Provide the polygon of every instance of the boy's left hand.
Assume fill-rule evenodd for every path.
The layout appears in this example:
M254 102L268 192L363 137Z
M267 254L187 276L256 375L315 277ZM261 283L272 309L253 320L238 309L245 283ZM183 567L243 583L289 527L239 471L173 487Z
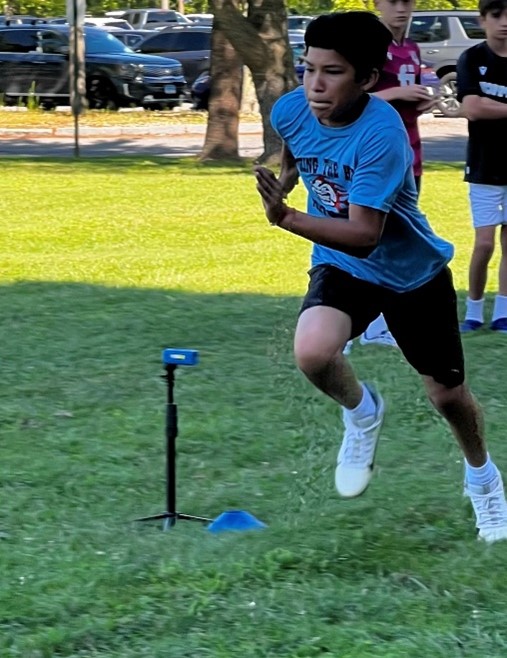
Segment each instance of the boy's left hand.
M430 112L437 105L438 99L434 97L433 97L428 100L423 101L419 102L416 106L416 110L420 113Z

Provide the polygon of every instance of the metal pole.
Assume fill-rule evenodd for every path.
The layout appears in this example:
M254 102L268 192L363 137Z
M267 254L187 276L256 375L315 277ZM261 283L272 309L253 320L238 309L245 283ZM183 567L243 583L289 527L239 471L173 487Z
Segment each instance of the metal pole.
M72 32L73 48L72 84L72 110L74 117L74 157L79 157L79 114L77 110L78 88L78 80L79 68L77 64L78 62L78 36L77 32L78 16L78 11L77 0L73 0L73 23L71 27Z
M177 425L177 407L174 401L173 393L174 387L174 373L176 366L172 365L166 365L166 378L168 390L168 396L166 410L166 510L169 515L164 524L166 529L175 525L177 515L176 510L176 440L178 432Z
M79 158L80 154L79 139L79 115L76 113L74 113L74 157Z

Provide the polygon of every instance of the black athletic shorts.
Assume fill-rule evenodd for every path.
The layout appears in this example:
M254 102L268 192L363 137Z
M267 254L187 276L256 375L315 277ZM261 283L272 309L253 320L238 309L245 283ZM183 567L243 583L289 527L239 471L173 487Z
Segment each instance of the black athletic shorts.
M328 265L320 265L311 269L308 291L303 301L300 313L311 307L322 305L335 308L349 315L352 321L352 337L358 337L382 311L389 328L405 358L422 375L427 375L450 388L460 385L464 380L464 359L459 327L457 308L457 299L450 270L447 266L430 281L417 289L403 293L398 293L357 278L335 267Z

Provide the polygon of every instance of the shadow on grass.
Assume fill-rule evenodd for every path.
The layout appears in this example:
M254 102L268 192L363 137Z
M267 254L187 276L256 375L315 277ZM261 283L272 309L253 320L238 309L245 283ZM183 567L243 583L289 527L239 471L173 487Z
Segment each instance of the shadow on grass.
M102 174L106 171L113 174L137 168L145 170L151 167L158 168L177 169L178 173L187 176L200 176L207 173L215 175L219 173L230 175L235 173L242 174L246 171L251 172L253 165L253 159L245 158L239 161L201 162L196 157L173 158L159 157L148 155L123 156L91 157L68 158L56 156L42 156L37 158L37 166L43 169L45 164L53 172L60 173L57 166L60 162L62 173L68 172L70 167L80 171ZM11 157L7 156L2 158L3 167L7 167L11 164L17 168L23 165L20 157ZM33 160L28 158L27 162L33 164Z
M418 377L406 366L397 350L354 346L352 358L359 371L377 382L391 405L371 493L355 501L339 501L333 490L333 474L340 429L336 406L310 387L297 372L292 361L292 333L300 301L296 298L241 294L203 295L171 290L145 290L50 282L24 282L0 287L0 338L3 354L0 393L4 546L0 566L9 584L0 597L4 648L20 655L88 655L137 658L151 645L150 656L310 656L304 643L316 634L342 633L341 620L365 625L368 645L373 617L379 633L389 631L394 621L431 655L427 624L447 613L468 620L469 591L482 592L482 616L487 616L487 602L505 594L504 579L476 579L476 571L494 572L502 566L503 552L476 547L470 510L462 502L459 454L443 424L426 403ZM161 512L164 500L164 419L165 403L161 350L167 346L198 349L202 359L196 368L178 368L174 396L179 408L178 467L180 511L212 517L225 509L245 508L269 525L268 531L215 538L199 527L184 523L171 536L129 523L133 518ZM492 442L497 458L507 457L504 442L506 384L503 369L498 367L505 349L500 337L485 332L466 342L481 396L486 396L497 423ZM264 602L254 621L265 648L258 654L250 645L251 600ZM167 654L167 637L185 638ZM410 624L425 613L424 632ZM403 647L388 656L407 656ZM477 632L473 620L467 632Z
M270 488L283 484L279 494L283 499L292 460L296 471L303 467L300 455L305 454L303 483L291 483L299 491L293 502L296 509L309 496L322 503L322 472L330 479L336 439L329 436L329 427L336 425L337 407L306 382L293 364L292 339L300 298L241 294L206 295L170 290L147 290L46 282L28 282L0 287L0 339L4 356L2 366L0 426L15 448L10 457L21 463L25 455L17 451L42 446L52 468L51 449L65 452L68 440L77 450L83 437L93 437L92 461L114 462L123 450L142 466L133 478L138 484L143 477L144 458L160 457L165 391L161 381L161 351L167 347L198 349L201 361L197 367L177 369L177 394L188 408L184 417L186 441L181 449L191 455L191 466L200 472L194 483L199 490L204 470L219 483L212 495L238 506L243 498L255 498L262 482ZM376 381L393 403L393 432L398 418L401 426L414 424L410 433L427 432L440 423L425 401L418 376L408 367L397 350L362 348L356 345L351 356L360 376ZM471 379L496 415L505 384L497 364L505 349L504 338L484 331L465 340ZM94 453L100 436L105 452ZM242 485L231 495L230 482Z
M422 139L423 151L423 158L424 166L430 162L459 162L462 168L466 155L467 135L446 134L441 135L436 135L426 136Z
M165 394L161 353L165 347L190 348L200 352L200 362L196 368L178 368L176 375L176 401L181 404L183 470L192 474L188 495L205 495L213 508L242 506L246 500L255 500L263 516L273 515L271 501L278 500L284 517L304 508L334 506L329 497L338 431L329 431L339 423L336 406L306 382L293 363L292 336L300 301L297 297L273 297L251 294L203 295L171 290L122 289L80 284L26 282L0 287L0 338L3 353L0 392L0 430L9 447L10 474L22 474L21 482L36 484L26 454L36 459L46 479L64 490L67 460L77 458L70 471L80 480L90 464L100 472L105 488L127 487L140 502L145 480L155 463L162 472ZM377 383L390 403L391 436L410 434L413 442L421 441L420 453L412 446L412 458L422 473L435 467L432 450L443 450L428 445L422 437L448 433L443 424L427 404L418 376L408 367L397 350L355 345L351 357L359 375ZM487 425L503 435L505 382L500 367L507 339L485 330L465 339L469 377L478 396L487 408ZM153 504L160 492L159 479L146 487ZM207 489L208 478L215 483L212 492ZM389 450L383 457L389 470ZM291 490L290 504L284 499Z

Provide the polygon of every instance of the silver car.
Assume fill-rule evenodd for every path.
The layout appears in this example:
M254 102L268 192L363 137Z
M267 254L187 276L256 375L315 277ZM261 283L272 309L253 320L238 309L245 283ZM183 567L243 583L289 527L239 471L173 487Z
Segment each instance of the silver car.
M457 60L463 51L485 40L485 33L480 24L480 15L478 11L456 10L441 10L439 11L414 11L412 17L407 36L419 44L422 59L430 64L440 79L440 100L438 106L439 110L446 116L453 117L459 114L460 105L456 97L456 70Z

